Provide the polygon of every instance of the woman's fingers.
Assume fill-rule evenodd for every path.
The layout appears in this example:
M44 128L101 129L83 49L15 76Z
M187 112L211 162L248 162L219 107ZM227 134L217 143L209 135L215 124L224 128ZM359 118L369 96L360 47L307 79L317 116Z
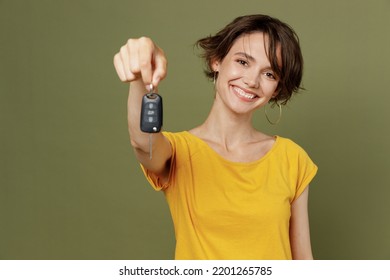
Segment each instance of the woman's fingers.
M120 55L122 63L122 67L123 67L126 78L126 81L129 82L133 81L136 78L137 72L133 70L130 63L132 62L130 61L136 61L136 58L131 58L131 53L130 53L128 48L128 44L125 45L120 48Z
M152 82L152 78L154 61L155 49L156 47L150 38L142 37L138 40L139 47L138 48L138 63L141 74L142 79L145 85L149 86Z
M154 69L152 78L152 82L155 87L157 87L160 81L164 79L166 77L167 71L167 60L163 50L157 47L156 53L154 59Z
M114 60L113 61L115 69L119 78L122 82L126 82L127 80L125 72L125 68L124 67L119 53L118 53L114 56Z
M157 87L159 82L166 76L167 66L167 61L164 52L157 46L154 43L150 38L144 37L137 39L129 39L125 45L121 47L120 51L114 57L114 66L121 81L126 82L131 82L142 78L143 83L148 87L152 83L154 87Z

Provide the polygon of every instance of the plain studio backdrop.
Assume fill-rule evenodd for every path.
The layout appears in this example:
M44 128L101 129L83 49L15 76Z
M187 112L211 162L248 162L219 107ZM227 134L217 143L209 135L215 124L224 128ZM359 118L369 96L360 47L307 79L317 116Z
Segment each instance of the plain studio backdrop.
M0 259L172 259L174 254L174 233L170 216L163 194L153 191L144 178L129 143L126 119L126 105L128 85L120 82L113 67L113 56L129 37L149 36L166 51L169 62L168 76L158 89L164 98L164 129L171 131L187 130L201 123L206 117L213 99L213 85L203 75L203 63L193 45L196 40L217 31L237 16L258 13L270 14L290 24L300 37L305 63L303 90L284 108L282 122L276 126L269 126L261 109L255 116L255 126L265 132L291 138L302 146L319 166L319 173L311 184L310 197L311 234L314 257L319 259L390 259L390 150L389 111L390 95L388 82L390 74L390 0L358 1L283 1L279 0L217 1L150 1L56 0L25 1L0 0ZM277 117L277 111L270 111L271 116Z

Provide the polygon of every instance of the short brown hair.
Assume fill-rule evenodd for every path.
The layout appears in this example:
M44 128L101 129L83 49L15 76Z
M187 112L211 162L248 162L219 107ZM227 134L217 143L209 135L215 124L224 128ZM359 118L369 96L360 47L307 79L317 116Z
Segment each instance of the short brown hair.
M303 71L303 59L299 43L299 38L293 29L288 25L275 18L265 15L257 14L238 17L221 30L215 35L206 37L197 41L195 45L204 50L200 56L206 60L206 66L205 75L210 78L214 78L214 72L212 68L212 61L222 61L229 51L236 39L242 35L257 32L262 32L269 37L267 49L269 59L272 69L280 80L277 88L278 94L275 98L271 99L274 103L279 103L285 105L294 92L299 92ZM281 48L281 67L279 66L277 58L277 48L279 44Z

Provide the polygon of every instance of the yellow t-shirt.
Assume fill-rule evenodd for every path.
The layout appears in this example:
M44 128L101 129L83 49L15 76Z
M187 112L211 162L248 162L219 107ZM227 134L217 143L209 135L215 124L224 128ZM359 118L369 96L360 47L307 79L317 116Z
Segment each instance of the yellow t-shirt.
M289 237L290 205L301 194L317 172L317 167L311 160L303 149L289 139L276 136L276 141L270 151L263 157L257 161L246 163L239 163L226 160L217 153L202 140L188 132L175 133L163 132L172 145L173 153L171 163L171 169L168 182L163 185L156 176L142 167L147 179L156 190L163 190L170 209L175 230L176 242L175 259L292 259Z

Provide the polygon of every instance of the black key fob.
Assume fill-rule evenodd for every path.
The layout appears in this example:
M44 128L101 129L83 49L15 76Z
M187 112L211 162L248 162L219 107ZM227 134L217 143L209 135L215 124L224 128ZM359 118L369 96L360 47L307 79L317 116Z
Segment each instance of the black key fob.
M142 100L142 104L140 121L140 125L141 131L148 133L155 133L160 132L163 122L163 111L162 100L161 96L155 93L149 93L145 94Z

